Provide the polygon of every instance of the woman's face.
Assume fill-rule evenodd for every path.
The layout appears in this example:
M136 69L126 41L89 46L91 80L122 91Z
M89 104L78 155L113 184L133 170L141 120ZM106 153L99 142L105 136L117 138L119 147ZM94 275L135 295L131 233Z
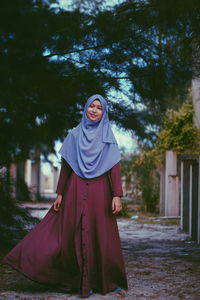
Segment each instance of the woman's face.
M88 118L89 119L93 121L96 121L101 119L102 117L102 106L100 101L98 100L94 100L89 106L86 112L86 114Z

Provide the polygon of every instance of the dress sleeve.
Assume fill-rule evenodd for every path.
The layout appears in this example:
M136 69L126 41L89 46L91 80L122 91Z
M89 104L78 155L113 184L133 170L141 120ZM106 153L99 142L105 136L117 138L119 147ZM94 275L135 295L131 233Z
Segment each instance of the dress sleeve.
M56 193L59 194L63 195L64 190L66 185L66 182L70 175L72 171L72 170L66 161L62 158L61 167L60 173L57 186Z
M122 184L121 180L120 167L120 163L116 163L118 164L114 165L110 171L111 186L112 188L113 193L113 197L118 196L118 197L122 197L123 195Z

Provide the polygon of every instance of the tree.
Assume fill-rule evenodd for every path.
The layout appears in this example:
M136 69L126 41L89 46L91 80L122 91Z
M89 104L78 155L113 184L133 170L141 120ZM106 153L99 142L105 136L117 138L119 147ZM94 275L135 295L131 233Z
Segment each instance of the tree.
M138 201L141 200L141 191L139 187L139 184L136 172L135 172L134 168L136 160L137 160L138 154L134 153L125 153L122 149L121 168L121 173L125 187L126 194L123 196L127 196L133 198L134 201Z
M1 84L0 93L0 142L1 146L0 159L0 164L8 166L11 162L28 158L30 149L37 148L46 153L54 151L54 140L63 139L69 129L76 125L81 117L81 110L85 101L91 94L98 93L109 96L110 118L124 128L132 129L137 137L153 144L163 116L168 108L178 107L184 101L194 71L198 75L198 64L194 67L192 52L195 44L198 48L200 5L198 1L192 0L163 1L159 0L136 1L126 1L111 8L101 7L95 11L95 5L90 6L90 11L86 12L84 8L87 0L79 11L77 4L73 9L65 11L55 6L58 1L28 0L15 0L11 6L9 1L2 0L0 14L0 63L1 67L0 80ZM114 92L127 98L126 102L118 97L112 100Z
M0 140L2 147L0 162L4 164L22 157L27 157L30 148L36 146L53 152L54 141L65 136L68 129L76 125L80 119L82 106L88 96L94 93L100 93L111 96L113 91L122 93L128 97L129 103L123 100L109 101L110 111L110 118L125 128L133 129L138 138L155 141L155 130L158 130L162 117L168 107L179 106L183 99L182 95L186 93L192 76L192 60L191 49L192 35L198 33L199 4L193 0L191 6L196 5L196 10L192 11L191 7L187 5L187 1L182 1L180 6L176 6L177 10L163 1L128 1L109 9L99 9L96 14L87 13L83 10L78 9L65 11L51 6L57 1L27 0L17 0L12 4L3 0L0 13L1 53L0 61L1 65L1 116L0 121L1 129ZM177 101L172 100L176 97Z
M121 173L125 180L126 189L132 190L132 196L133 200L139 200L141 205L143 209L149 212L157 212L157 206L159 199L159 180L156 168L156 162L151 150L141 146L139 153L134 153L127 155L122 153L121 169Z
M10 185L10 179L8 184L7 182L7 178L2 176L0 172L0 203L1 207L0 214L0 237L1 241L0 248L6 248L12 246L24 236L32 226L37 224L38 220L30 216L25 209L19 207L16 201L12 195L12 185Z
M56 60L45 57L44 53L48 51L57 51L64 46L69 52L75 41L78 44L82 38L83 32L79 35L79 28L81 20L81 14L68 12L56 12L50 9L49 6L42 1L29 1L17 1L11 6L9 2L4 1L1 11L1 56L0 60L1 66L1 117L0 121L1 131L0 135L1 149L1 155L0 160L1 164L6 164L12 161L23 157L27 157L30 149L35 146L45 145L53 150L55 140L65 135L68 128L75 126L80 116L81 107L77 107L78 103L84 102L87 95L97 90L103 92L100 84L91 75L85 68L79 68L72 60L68 63L60 58ZM57 31L61 30L67 22L68 26L61 38L58 41ZM89 87L89 81L93 87L85 89L86 84Z
M199 130L195 127L193 117L194 119L194 114L193 105L191 100L187 100L178 111L168 110L162 124L161 129L157 135L156 150L159 153L163 153L167 150L171 150L175 151L179 154L200 154L200 134Z
M155 159L151 152L147 149L143 148L137 158L134 166L134 170L138 179L140 190L141 190L144 209L149 212L157 212L157 205L159 201L159 179L156 167Z

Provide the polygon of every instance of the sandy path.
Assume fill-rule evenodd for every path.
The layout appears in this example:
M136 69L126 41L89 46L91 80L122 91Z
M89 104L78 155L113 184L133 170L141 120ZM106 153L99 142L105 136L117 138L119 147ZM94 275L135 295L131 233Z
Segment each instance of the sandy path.
M129 288L125 295L123 294L110 293L105 296L98 294L94 294L88 299L128 299L132 300L136 299L141 300L151 299L162 300L176 300L181 299L200 300L200 247L194 243L189 241L186 234L180 232L178 226L169 226L157 224L141 224L137 221L120 219L118 222L123 250L125 259ZM0 285L0 299L34 299L47 300L69 299L71 300L80 299L80 295L71 295L57 292L46 288L25 278L7 266L1 264Z

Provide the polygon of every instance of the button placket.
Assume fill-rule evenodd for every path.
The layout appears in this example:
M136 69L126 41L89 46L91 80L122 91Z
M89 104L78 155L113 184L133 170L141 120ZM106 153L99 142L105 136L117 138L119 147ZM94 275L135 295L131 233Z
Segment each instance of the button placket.
M89 292L89 282L87 258L87 202L84 200L87 200L88 190L88 182L86 182L83 197L84 203L82 216L81 229L81 239L82 257L82 267L83 265L82 272L82 294L88 294Z

